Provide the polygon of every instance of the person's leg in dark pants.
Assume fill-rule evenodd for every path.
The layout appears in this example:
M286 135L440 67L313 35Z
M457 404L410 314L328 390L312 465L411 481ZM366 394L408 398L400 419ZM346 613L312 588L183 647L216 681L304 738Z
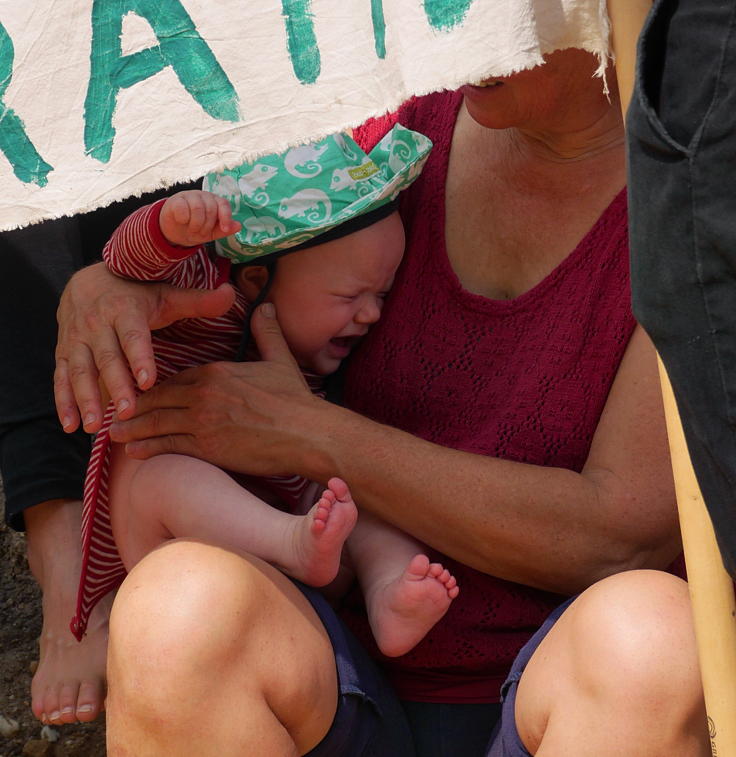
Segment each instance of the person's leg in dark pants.
M629 156L629 205L633 302L634 313L650 335L666 367L675 394L693 466L712 519L726 567L736 577L736 299L736 8L733 3L716 0L660 0L651 12L640 39L636 85L627 120Z
M56 339L56 310L60 294L70 276L79 268L99 258L102 247L114 227L134 208L164 193L132 199L83 216L62 219L0 234L0 387L0 473L4 481L6 521L16 529L26 528L29 564L42 589L44 614L39 666L32 683L32 708L38 718L56 723L93 720L103 705L109 599L97 607L87 635L80 645L73 638L68 626L75 607L80 560L79 546L82 486L89 452L89 439L85 433L65 434L57 420L53 396L54 351Z

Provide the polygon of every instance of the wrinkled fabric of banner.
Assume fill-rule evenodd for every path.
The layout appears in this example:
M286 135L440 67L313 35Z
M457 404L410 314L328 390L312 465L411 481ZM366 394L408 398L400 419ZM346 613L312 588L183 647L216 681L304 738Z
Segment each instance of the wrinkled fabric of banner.
M343 129L395 108L408 97L529 68L542 62L542 55L559 48L580 47L598 55L603 70L608 54L608 21L602 0L295 0L35 0L31 4L0 0L0 171L3 189L0 205L0 230L101 207L121 198L185 180Z

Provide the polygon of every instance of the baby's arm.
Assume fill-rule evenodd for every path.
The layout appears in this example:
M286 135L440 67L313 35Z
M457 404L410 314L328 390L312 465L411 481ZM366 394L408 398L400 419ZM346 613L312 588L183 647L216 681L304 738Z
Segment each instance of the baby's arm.
M232 219L230 206L227 200L201 190L191 190L178 193L169 198L139 209L126 218L114 232L103 251L103 257L110 271L122 277L145 281L166 281L181 286L192 286L182 263L198 253L205 253L202 244L238 231L240 225Z

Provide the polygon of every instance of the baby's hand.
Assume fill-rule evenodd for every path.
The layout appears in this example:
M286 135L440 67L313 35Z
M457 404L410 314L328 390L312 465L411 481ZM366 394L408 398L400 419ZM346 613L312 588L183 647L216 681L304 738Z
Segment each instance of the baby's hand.
M232 212L230 204L226 199L202 190L189 190L180 192L170 197L164 202L159 219L160 228L165 238L172 244L187 247L194 247L232 234L240 229L240 223L232 219Z

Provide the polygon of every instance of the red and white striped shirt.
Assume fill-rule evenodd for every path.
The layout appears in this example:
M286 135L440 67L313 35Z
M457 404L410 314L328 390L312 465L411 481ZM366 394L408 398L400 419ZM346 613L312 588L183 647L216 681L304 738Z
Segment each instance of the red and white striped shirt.
M122 277L144 281L161 281L184 288L214 289L230 279L231 261L218 257L205 247L189 248L171 245L160 231L159 216L164 199L130 215L116 230L103 251L103 258L111 271ZM99 600L122 582L126 574L115 544L111 528L108 492L111 443L108 432L115 412L111 402L106 409L102 426L94 441L86 476L84 491L82 531L83 556L76 612L70 628L79 641L83 637L92 610ZM249 304L237 289L235 303L229 311L219 317L183 319L152 333L158 381L162 381L187 368L215 361L233 360L239 346ZM265 482L292 509L299 503L310 482L298 476L271 477ZM321 393L322 377L304 375L314 393Z

